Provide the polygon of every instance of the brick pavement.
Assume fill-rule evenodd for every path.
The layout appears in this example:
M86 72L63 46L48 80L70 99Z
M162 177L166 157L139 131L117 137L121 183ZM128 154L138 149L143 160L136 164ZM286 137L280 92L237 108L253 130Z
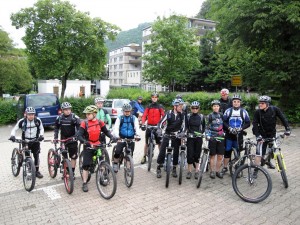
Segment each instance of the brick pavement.
M77 177L74 191L72 195L67 195L59 173L57 178L53 179L49 177L46 166L47 149L51 147L51 143L42 143L41 168L44 178L37 180L35 189L30 193L24 190L21 176L13 177L10 167L10 157L12 149L17 145L6 141L1 141L2 151L0 175L1 180L0 197L0 224L128 224L248 224L299 224L300 218L300 179L298 175L300 171L299 166L300 153L299 149L300 143L300 128L292 130L295 137L288 138L282 146L288 169L287 173L290 185L288 189L284 189L280 175L277 171L269 170L273 183L273 189L271 195L264 201L258 204L245 203L237 197L232 188L230 176L226 175L223 180L217 179L211 180L206 173L199 190L194 179L188 180L184 177L182 185L178 185L178 179L172 178L168 189L165 188L165 173L161 179L157 179L155 173L155 162L151 172L147 171L146 166L139 164L142 154L142 143L137 144L134 159L136 164L135 171L135 178L133 186L129 189L125 186L123 173L117 173L118 185L116 195L110 200L104 200L99 194L96 187L94 174L89 185L89 192L84 194L81 190L81 181L77 170ZM53 138L53 131L46 131L46 138ZM7 137L9 136L10 128L8 128ZM155 159L157 154L156 150Z

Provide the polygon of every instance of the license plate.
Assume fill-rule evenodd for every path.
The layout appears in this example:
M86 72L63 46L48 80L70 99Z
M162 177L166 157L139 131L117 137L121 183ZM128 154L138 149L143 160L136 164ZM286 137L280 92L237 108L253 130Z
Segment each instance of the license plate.
M49 116L51 114L48 112L41 112L43 113L38 113L38 116Z

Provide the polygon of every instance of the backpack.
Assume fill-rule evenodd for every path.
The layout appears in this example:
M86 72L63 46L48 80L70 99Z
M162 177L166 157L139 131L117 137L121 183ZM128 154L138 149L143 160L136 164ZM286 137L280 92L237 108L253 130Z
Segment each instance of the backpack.
M77 120L74 113L71 113L72 117L72 121L73 125L76 125L77 124ZM63 114L62 114L60 115L59 116L58 125L61 125L61 121L62 117Z
M130 122L134 130L135 127L134 124L134 120L133 115L130 115ZM120 119L120 128L121 128L124 122L124 115L123 115L119 117Z
M244 117L244 113L242 112L244 112L243 108L240 108L240 118L241 116L243 123L245 119ZM229 119L231 117L233 109L231 107L230 110L228 117Z
M85 132L86 130L85 134L85 138L88 140L89 140L89 136L88 129L89 125L88 127L88 120L86 119L84 120L85 124ZM99 126L101 130L101 126L100 121L102 120L98 120L98 124L93 125L91 126L95 126L99 125Z
M26 119L25 117L21 123L19 123L19 128L22 129L22 139L25 139L25 132L27 128L27 117ZM34 119L34 123L37 128L37 132L36 137L39 137L40 129L40 119L39 121L35 115Z
M199 131L201 131L202 123L203 119L203 115L201 113L200 115L198 114L200 116L200 120ZM191 115L190 112L187 116L187 121L189 129L190 129L189 122L189 120Z
M133 100L128 103L131 105L133 111L135 106L136 101L134 100Z

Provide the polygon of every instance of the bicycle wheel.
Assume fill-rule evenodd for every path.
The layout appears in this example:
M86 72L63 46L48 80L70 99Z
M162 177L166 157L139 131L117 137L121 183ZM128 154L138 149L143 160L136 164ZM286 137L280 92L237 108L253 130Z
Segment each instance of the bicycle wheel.
M48 162L48 171L51 178L55 178L57 174L57 172L60 162L59 157L53 148L51 148L50 150L49 148L47 160Z
M124 173L125 183L128 188L132 186L134 178L134 166L132 157L130 155L126 155L124 158Z
M78 150L78 154L79 156L81 152L81 148L83 148L83 143L82 145L79 141Z
M167 189L169 185L170 174L171 170L171 154L167 154L166 169L166 183L165 185Z
M70 160L68 159L64 159L63 164L63 178L66 190L68 194L71 194L73 192L74 186L74 177Z
M153 156L154 144L151 142L150 141L148 148L148 171L152 170L151 169L152 160Z
M208 157L209 156L205 153L203 153L200 164L199 170L199 174L196 187L199 188L201 184L202 180L203 174L206 170L206 168L205 168L207 163Z
M83 170L82 166L83 162L83 152L81 152L79 158L79 164L78 162L79 166L79 171L82 179L83 179L82 174ZM91 177L91 173L89 169L88 174L87 181L88 183Z
M96 175L96 180L97 188L101 196L105 199L109 199L111 198L115 195L117 187L117 183L116 176L112 168L107 162L103 161L101 161L99 166L98 167Z
M20 168L22 164L22 155L20 154L18 154L18 148L14 148L12 153L11 162L11 167L13 175L16 177L18 176L20 172Z
M270 194L272 190L272 181L270 176L266 170L260 166L257 166L252 164L250 165L246 164L239 167L235 172L232 178L232 182L233 188L236 194L243 200L247 202L253 203L257 203L262 201L266 199ZM243 177L239 178L239 180L237 176L243 170Z
M185 158L185 153L183 150L180 154L180 161L179 176L179 185L181 185L182 181L182 177L184 168Z
M104 160L110 165L110 159L109 154L106 148L102 148L102 155L104 156Z
M277 161L280 171L281 175L284 185L285 188L288 188L288 181L285 168L284 169L283 159L280 154L277 154Z
M35 185L36 175L36 169L33 160L30 158L26 158L25 161L25 163L23 167L23 183L26 191L30 192L31 191L32 191Z

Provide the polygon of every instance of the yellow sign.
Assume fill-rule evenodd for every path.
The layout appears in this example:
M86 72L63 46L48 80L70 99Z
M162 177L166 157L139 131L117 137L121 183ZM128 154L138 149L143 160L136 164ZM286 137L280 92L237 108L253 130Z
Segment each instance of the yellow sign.
M242 86L242 79L241 75L232 75L231 80L231 86Z

